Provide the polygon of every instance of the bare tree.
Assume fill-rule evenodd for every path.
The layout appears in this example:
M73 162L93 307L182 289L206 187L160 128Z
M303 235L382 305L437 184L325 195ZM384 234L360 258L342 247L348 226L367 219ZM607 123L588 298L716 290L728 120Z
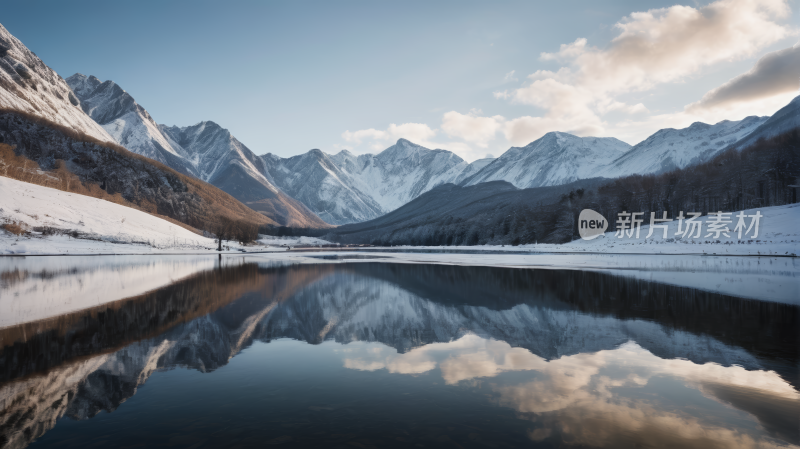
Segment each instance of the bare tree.
M223 240L231 240L234 229L234 222L226 216L217 216L207 227L216 237L218 244L217 251L222 251L222 244Z

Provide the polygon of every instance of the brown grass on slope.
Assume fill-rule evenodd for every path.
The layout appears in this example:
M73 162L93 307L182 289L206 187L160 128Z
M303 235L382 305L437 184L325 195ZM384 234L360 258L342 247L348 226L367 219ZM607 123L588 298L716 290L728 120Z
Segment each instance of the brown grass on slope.
M17 156L10 145L0 143L0 175L13 179L59 190L104 200L141 211L173 223L199 235L203 235L200 231L193 227L167 216L156 214L156 206L147 200L143 200L138 204L125 200L120 193L110 194L94 183L83 182L67 168L63 161L57 161L57 169L49 171L43 171L36 162L22 156ZM7 223L2 225L3 229L17 235L25 233L24 229L15 223Z
M13 114L28 122L54 130L70 140L81 143L91 144L114 152L118 155L127 158L149 165L165 175L176 177L188 187L189 193L196 195L202 199L202 210L194 210L195 216L190 220L184 219L186 224L197 227L206 227L207 222L214 223L222 216L238 221L242 221L257 225L276 224L275 220L253 210L218 188L195 178L180 173L161 163L132 152L119 145L109 142L104 142L65 126L60 125L33 114L0 108L0 115L7 114ZM182 217L172 216L174 220Z

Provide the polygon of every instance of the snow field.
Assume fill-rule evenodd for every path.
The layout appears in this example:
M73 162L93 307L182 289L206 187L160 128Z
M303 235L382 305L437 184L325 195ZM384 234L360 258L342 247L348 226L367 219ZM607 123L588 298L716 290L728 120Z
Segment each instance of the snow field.
M733 212L728 216L731 222L725 226L730 230L728 238L723 235L707 237L709 230L708 222L714 216L703 216L695 220L702 223L700 238L675 236L679 224L677 219L667 223L667 238L663 239L663 230L655 229L651 238L646 238L649 232L649 217L640 217L644 220L639 233L639 238L629 237L617 238L614 232L608 232L592 240L579 239L565 244L530 244L515 246L507 245L503 246L493 245L447 247L418 247L398 246L397 249L410 248L431 250L496 251L539 253L585 253L608 254L642 254L646 255L673 254L767 256L800 256L800 203L787 205L744 210L745 215L753 215L758 211L761 215L758 236L752 239L753 230L738 239L738 234L733 231L738 221L736 215L740 212ZM611 222L616 222L617 217L604 217ZM750 218L745 218L746 226L750 225ZM686 229L685 219L682 229Z
M127 254L150 253L202 253L215 252L217 246L214 239L204 237L170 222L138 210L99 199L49 188L0 176L0 223L21 223L30 230L36 227L49 227L64 231L78 231L81 238L77 239L64 235L54 235L46 236L33 232L31 236L16 236L0 229L0 254ZM265 250L265 247L243 247L235 242L225 242L223 246L235 251Z
M287 247L291 247L301 245L308 245L312 246L323 245L332 245L333 243L319 238L302 236L298 237L283 236L279 237L277 236L259 235L258 243L268 246Z
M30 229L37 227L50 227L63 230L76 230L92 239L115 243L139 243L158 248L211 248L215 245L212 239L205 238L182 227L141 211L99 199L58 190L7 178L0 176L0 191L2 195L0 202L0 220L7 222L22 222Z
M609 232L593 240L580 239L560 246L562 251L588 251L608 253L623 253L678 254L685 253L731 255L771 255L784 256L800 254L800 203L781 206L744 210L744 215L755 215L758 211L762 216L759 220L758 236L753 237L755 228L748 233L742 232L741 240L734 230L738 223L737 211L727 216L731 223L721 226L730 230L727 237L722 233L711 232L709 223L716 220L715 216L705 215L696 220L702 224L699 238L676 236L679 225L678 219L667 223L667 236L665 240L662 229L654 229L653 235L648 239L650 217L643 217L645 226L639 231L639 238L631 237L618 238L614 232ZM749 227L752 219L745 217L745 225ZM605 217L616 222L617 217ZM686 219L682 228L686 230ZM543 245L539 245L534 247L538 249Z

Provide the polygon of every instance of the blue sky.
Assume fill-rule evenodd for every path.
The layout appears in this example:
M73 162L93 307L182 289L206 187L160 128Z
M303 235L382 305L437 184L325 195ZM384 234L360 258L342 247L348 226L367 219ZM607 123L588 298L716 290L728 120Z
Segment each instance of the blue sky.
M358 153L380 151L401 136L430 147L448 148L470 161L488 154L499 155L511 145L524 145L548 131L564 131L584 135L614 136L633 144L660 128L686 126L695 120L714 121L771 113L798 93L788 88L741 101L735 91L707 108L700 99L750 70L765 55L793 47L798 41L796 18L797 0L723 0L702 3L573 1L569 2L218 2L5 2L0 23L65 78L76 72L113 80L130 93L161 124L185 126L210 119L227 128L258 155L269 152L288 157L316 147L332 154L346 148Z

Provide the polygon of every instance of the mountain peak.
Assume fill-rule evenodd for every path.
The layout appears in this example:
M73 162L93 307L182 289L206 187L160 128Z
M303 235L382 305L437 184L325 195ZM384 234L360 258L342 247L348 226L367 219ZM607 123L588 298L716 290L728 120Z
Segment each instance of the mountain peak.
M312 155L318 158L324 157L326 156L324 152L322 150L318 149L310 149L307 154Z
M83 112L78 99L64 79L48 66L5 28L0 24L0 47L2 47L0 61L4 67L0 71L0 86L15 86L13 91L6 88L0 88L0 107L28 113L70 128L103 141L113 141L112 137L99 125Z
M482 168L464 180L464 185L468 186L491 181L506 181L518 188L525 188L565 184L577 180L595 177L598 168L610 163L629 149L630 145L615 138L601 137L579 137L567 132L550 131L524 147L513 147L498 158L484 163Z
M707 124L703 122L698 121L691 124L688 128L689 129L695 130L700 129L705 129L711 127L712 125Z
M419 146L404 138L399 138L396 143L396 145L407 146Z

